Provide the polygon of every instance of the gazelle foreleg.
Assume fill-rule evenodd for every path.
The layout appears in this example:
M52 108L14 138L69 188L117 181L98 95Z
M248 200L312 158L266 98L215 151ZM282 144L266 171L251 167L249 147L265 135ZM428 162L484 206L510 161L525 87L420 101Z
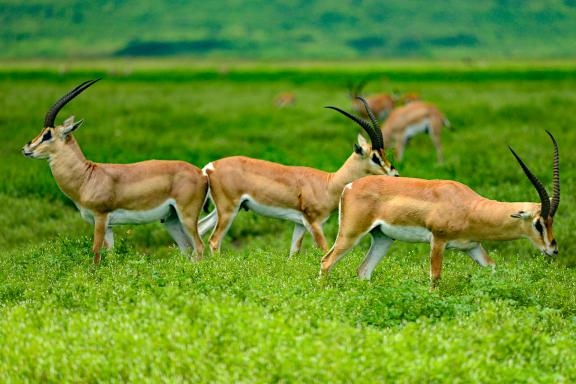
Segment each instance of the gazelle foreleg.
M370 249L361 265L357 270L359 279L370 280L373 271L388 251L394 240L383 234L378 226L370 232L372 239L372 243Z
M437 162L441 165L444 161L442 146L441 141L441 134L440 136L441 129L440 127L436 128L437 127L433 127L430 131L429 135L435 147L437 156Z
M296 223L294 229L291 242L291 246L289 255L289 259L295 254L299 252L300 251L303 239L306 229L304 225L302 224Z
M446 246L446 241L438 238L433 235L430 242L431 249L430 254L430 258L431 262L430 269L431 284L430 291L434 290L440 278L442 266L443 256Z
M94 255L93 260L94 264L99 264L101 260L101 256L100 252L104 241L108 219L108 213L96 213L94 216L94 229L93 248L92 248Z
M395 157L397 161L401 161L407 144L409 140L409 136L404 134L398 134L395 141L396 141L396 146Z

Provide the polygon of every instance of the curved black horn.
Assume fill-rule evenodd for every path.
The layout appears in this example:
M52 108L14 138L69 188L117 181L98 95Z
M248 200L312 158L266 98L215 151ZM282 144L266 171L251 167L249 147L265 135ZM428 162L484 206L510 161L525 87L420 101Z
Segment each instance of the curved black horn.
M379 124L367 102L363 97L357 96L356 98L360 100L363 104L368 115L372 123L372 127L374 131L377 141L375 144L373 141L373 149L383 149L384 145L383 140L383 136Z
M378 138L376 137L371 125L367 121L357 117L337 107L331 106L326 106L325 108L333 109L339 112L354 121L364 129L368 135L372 143L373 148L378 142Z
M555 139L551 133L547 129L546 132L552 140L554 147L553 173L553 195L551 200L550 217L554 217L554 216L559 205L560 199L560 188L559 165L559 158L558 145Z
M533 185L537 191L539 195L541 202L541 211L540 216L545 219L548 218L550 211L550 201L549 196L546 190L542 184L537 178L529 169L512 148L509 145L509 148L512 153L522 168L524 172Z
M54 123L57 115L60 110L69 102L93 84L102 79L98 77L98 79L86 81L79 85L75 88L60 98L48 111L45 116L44 127L54 127Z

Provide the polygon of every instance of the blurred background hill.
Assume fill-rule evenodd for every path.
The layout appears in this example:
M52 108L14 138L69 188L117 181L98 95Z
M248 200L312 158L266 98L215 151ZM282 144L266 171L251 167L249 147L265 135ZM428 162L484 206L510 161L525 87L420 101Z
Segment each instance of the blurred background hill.
M480 1L456 0L433 2L399 0L387 1L365 0L332 1L326 0L243 1L235 0L204 1L98 0L87 1L75 0L52 1L44 0L5 0L0 3L0 58L9 59L32 58L63 58L149 56L187 56L217 58L278 59L325 59L414 58L436 59L525 58L559 59L576 57L576 0L523 1L517 0L498 0Z

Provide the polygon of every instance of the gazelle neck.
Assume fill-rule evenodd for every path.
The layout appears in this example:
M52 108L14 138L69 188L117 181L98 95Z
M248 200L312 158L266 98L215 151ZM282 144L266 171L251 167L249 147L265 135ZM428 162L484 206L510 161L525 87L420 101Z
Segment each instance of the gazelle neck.
M65 142L59 147L57 151L51 154L49 158L49 162L52 173L57 183L62 191L73 200L78 201L81 187L90 176L95 167L95 164L87 160L83 154L76 140L70 134Z
M512 216L520 211L531 212L537 212L540 208L539 204L528 202L503 202L481 198L473 208L470 214L470 219L473 225L478 228L483 228L484 239L489 240L512 240L524 237L532 224L530 220L514 218Z
M358 160L356 154L352 154L340 168L335 172L329 174L328 183L328 191L331 193L337 194L339 198L345 185L359 178L367 175L362 166Z

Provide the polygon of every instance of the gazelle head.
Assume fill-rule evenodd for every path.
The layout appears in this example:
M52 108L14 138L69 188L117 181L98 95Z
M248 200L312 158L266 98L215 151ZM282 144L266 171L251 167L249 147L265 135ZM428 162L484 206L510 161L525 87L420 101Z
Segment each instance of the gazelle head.
M75 121L73 116L66 119L62 125L55 126L55 120L59 111L69 102L90 86L101 79L97 79L84 82L62 97L49 109L45 116L44 127L38 136L23 146L22 153L27 157L41 159L46 159L63 147L69 139L70 134L80 126L83 121Z
M553 195L551 199L542 183L538 179L510 146L510 149L526 175L533 185L538 193L540 198L540 204L535 204L535 209L531 211L520 211L511 215L514 218L525 221L530 224L526 228L526 235L538 249L550 256L554 256L558 254L558 247L553 232L553 225L554 217L560 202L559 156L557 142L550 132L546 131L552 141L554 148L553 175Z
M354 121L363 128L370 138L371 145L364 139L362 135L358 135L358 143L354 145L354 155L355 167L359 168L367 175L380 175L399 176L398 172L390 162L385 155L383 137L378 123L367 103L362 97L355 97L362 102L371 121L371 124L367 121L351 114L336 107L330 106L326 107L337 111Z

